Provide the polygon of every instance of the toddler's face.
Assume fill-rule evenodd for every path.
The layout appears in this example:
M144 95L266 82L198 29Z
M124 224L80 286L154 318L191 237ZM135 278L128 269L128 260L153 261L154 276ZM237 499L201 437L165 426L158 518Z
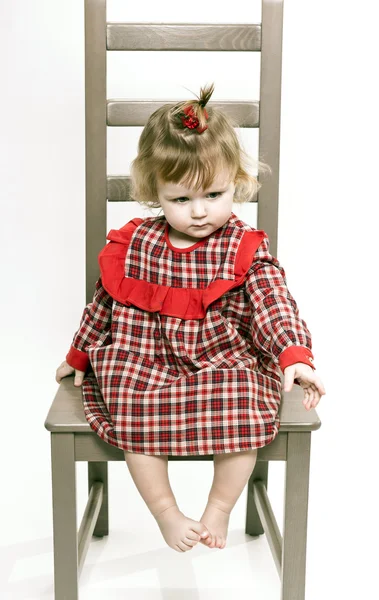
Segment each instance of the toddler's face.
M188 246L211 234L226 223L231 216L235 185L231 178L230 172L226 169L219 172L208 190L199 190L189 189L180 184L169 182L164 182L158 178L157 185L158 197L166 219L170 226L170 238L173 243L178 242L188 243Z

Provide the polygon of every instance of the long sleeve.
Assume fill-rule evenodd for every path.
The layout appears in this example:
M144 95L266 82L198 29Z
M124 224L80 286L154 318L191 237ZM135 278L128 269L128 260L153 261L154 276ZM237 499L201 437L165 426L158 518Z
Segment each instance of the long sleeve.
M86 350L88 346L93 345L99 342L105 343L111 335L111 315L113 299L104 288L100 276L95 285L95 290L92 302L85 307L80 323L79 329L74 335L71 347L66 357L67 364L79 370L85 371L89 363L89 359Z
M288 366L297 362L302 362L314 368L313 360L311 335L304 320L300 318L297 304L287 288L285 273L278 260L269 253L269 242L266 236L256 252L245 284L245 288L253 308L252 315L251 332L254 343L262 352L277 359L282 372Z

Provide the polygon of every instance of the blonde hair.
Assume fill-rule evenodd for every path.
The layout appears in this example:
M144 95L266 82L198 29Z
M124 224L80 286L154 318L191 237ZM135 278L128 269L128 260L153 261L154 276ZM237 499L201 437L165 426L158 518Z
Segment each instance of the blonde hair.
M131 197L140 203L152 208L160 207L157 191L157 179L167 182L180 183L192 188L205 190L209 188L218 172L224 168L228 169L235 184L234 202L243 202L251 200L261 186L257 179L248 170L250 165L257 165L260 172L271 172L270 166L260 161L253 161L241 146L234 129L239 125L217 108L209 107L205 108L214 90L214 83L201 88L198 100L183 101L175 104L165 104L151 114L143 130L139 140L137 157L131 162ZM185 108L193 107L193 112L199 123L199 127L209 126L202 134L184 126L180 118ZM209 114L207 119L205 111Z

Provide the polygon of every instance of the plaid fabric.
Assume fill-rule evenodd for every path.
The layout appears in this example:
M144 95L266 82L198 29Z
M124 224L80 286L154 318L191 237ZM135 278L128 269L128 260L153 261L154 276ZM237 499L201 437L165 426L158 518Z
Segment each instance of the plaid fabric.
M80 327L73 341L73 347L88 354L91 366L83 382L83 400L86 417L93 430L106 442L132 452L148 454L188 455L226 453L261 447L270 443L276 437L280 425L278 415L281 387L281 374L278 362L281 353L290 347L298 346L311 351L311 338L305 322L300 319L296 304L286 287L285 274L277 260L269 254L268 240L264 239L255 255L244 284L230 290L210 304L203 319L182 319L125 305L111 298L98 279L93 301L84 311ZM176 253L169 249L164 238L164 220L155 218L144 220L134 231L125 259L125 275L161 285L204 288L215 278L234 278L234 261L243 232L254 230L233 215L227 224L208 238L204 244L186 253Z
M164 217L146 219L136 231L131 241L130 248L125 261L125 276L147 281L160 285L174 287L204 289L215 279L225 279L234 280L234 265L237 251L245 229L235 226L237 218L233 216L226 225L215 232L209 239L205 246L201 246L190 252L178 253L173 252L163 241L166 224ZM249 231L254 230L247 225Z

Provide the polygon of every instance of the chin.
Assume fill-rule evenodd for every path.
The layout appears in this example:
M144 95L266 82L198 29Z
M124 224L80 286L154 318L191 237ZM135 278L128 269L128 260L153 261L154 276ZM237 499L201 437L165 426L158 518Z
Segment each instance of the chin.
M191 232L192 233L188 235L191 237L200 238L200 239L208 236L212 233L213 233L213 229L208 227L201 230L197 231L196 230Z

